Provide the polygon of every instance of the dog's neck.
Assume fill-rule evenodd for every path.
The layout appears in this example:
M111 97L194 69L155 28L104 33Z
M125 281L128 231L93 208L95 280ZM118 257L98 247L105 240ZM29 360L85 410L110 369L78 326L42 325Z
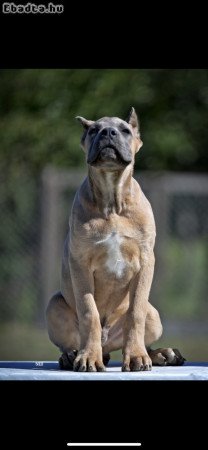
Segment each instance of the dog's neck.
M131 197L132 189L132 181L133 165L129 164L124 170L106 171L106 170L89 166L88 174L89 182L91 187L91 191L93 196L93 200L99 210L106 219L113 213L120 214L126 209Z

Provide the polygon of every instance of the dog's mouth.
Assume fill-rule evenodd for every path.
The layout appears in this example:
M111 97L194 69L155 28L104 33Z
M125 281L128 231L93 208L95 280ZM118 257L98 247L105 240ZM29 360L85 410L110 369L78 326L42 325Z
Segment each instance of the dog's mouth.
M113 160L117 160L119 157L118 151L114 145L109 144L100 150L98 157L98 160L104 161Z
M96 158L91 164L96 166L101 165L108 165L106 166L119 165L127 165L127 163L122 157L119 153L115 145L112 144L108 144L104 147L102 147L98 154Z

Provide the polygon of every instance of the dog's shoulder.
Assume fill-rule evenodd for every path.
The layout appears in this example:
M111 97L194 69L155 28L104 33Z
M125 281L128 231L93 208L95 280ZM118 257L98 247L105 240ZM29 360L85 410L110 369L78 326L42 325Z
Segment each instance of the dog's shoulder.
M155 226L154 214L153 213L152 207L149 200L147 198L138 182L133 178L133 194L134 204L133 206L135 215L135 219L142 223L142 222L146 223L147 221L148 226Z

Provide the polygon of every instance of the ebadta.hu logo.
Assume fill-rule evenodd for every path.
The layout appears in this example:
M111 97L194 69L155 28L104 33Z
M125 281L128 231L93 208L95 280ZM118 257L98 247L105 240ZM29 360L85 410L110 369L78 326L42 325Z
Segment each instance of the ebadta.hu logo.
M60 14L64 12L64 5L57 4L55 5L51 2L47 5L39 4L39 5L32 3L28 3L24 5L20 4L16 4L12 2L8 3L9 2L5 3L2 4L2 13L7 14L31 14L29 13L36 14Z

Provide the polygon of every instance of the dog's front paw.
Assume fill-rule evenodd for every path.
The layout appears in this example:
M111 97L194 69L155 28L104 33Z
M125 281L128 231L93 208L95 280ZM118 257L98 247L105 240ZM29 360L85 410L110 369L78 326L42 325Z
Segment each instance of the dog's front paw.
M146 371L151 370L152 366L152 362L148 354L144 351L143 352L139 352L135 354L128 353L124 353L124 358L123 362L122 371Z
M102 349L98 350L94 350L90 349L92 350L80 350L74 362L73 367L74 371L87 372L105 371L106 370L102 359Z

